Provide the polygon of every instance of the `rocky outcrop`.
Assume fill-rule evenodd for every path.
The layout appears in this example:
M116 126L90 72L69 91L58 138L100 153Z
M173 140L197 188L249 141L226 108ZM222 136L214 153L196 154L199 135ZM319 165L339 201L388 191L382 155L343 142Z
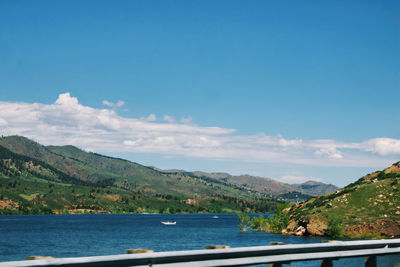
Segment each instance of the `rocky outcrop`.
M330 194L322 195L311 199L303 203L296 204L285 210L288 214L290 221L289 226L285 229L285 233L300 235L304 234L304 231L298 227L302 226L306 229L305 234L315 236L332 235L330 236L342 235L345 237L357 238L362 237L400 237L400 161L388 168L368 174L352 183L342 189Z
M382 219L372 223L361 225L352 226L347 229L348 231L349 232L357 234L373 234L378 233L384 236L389 237L400 237L400 222L387 219Z
M301 221L297 222L293 220L289 222L289 224L285 230L281 232L284 234L291 234L299 236L304 236L308 235L315 236L322 236L326 235L326 231L328 227L328 225L326 221L318 218L314 218L308 221Z
M325 235L328 228L328 223L324 220L315 219L311 219L309 223L307 225L307 230L310 235L317 236L323 236Z
M368 223L361 225L354 225L350 226L345 229L346 236L354 234L356 235L371 234L377 234L385 237L396 238L400 237L400 222L388 219L382 219L372 223ZM282 234L287 234L300 236L304 236L308 235L313 236L325 236L328 228L328 224L325 220L321 220L317 218L314 218L307 222L303 221L295 222L297 221L290 221L289 225L282 232Z
M306 233L308 233L306 228L304 226L300 226L296 229L295 234L297 236L304 236L308 234Z

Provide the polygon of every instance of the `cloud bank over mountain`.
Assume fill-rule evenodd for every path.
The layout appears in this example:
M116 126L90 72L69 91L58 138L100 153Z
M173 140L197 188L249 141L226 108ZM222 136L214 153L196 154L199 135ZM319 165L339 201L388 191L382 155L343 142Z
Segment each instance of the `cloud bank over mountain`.
M380 167L394 162L400 157L400 140L391 138L381 137L351 143L325 139L317 140L287 139L281 135L275 136L269 136L263 133L250 135L241 135L238 130L221 127L206 127L193 124L191 116L183 117L179 122L168 115L161 116L164 121L158 121L154 113L145 118L134 118L124 117L118 114L115 108L124 105L123 100L115 103L104 100L103 104L109 108L100 109L82 105L77 98L72 96L68 92L59 95L56 101L52 104L13 102L0 102L0 135L22 135L47 145L54 145L71 144L87 150L98 152L116 152L155 153L167 155L177 155L194 158L202 158L222 160L233 160L246 162L289 163L315 166Z

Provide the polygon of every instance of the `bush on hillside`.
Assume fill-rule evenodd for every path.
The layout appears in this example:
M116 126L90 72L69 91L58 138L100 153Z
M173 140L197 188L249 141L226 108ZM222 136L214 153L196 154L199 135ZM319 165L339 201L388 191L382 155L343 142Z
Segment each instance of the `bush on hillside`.
M328 223L327 235L331 237L332 238L338 238L343 236L343 228L342 221L343 221L341 217L334 215L330 215L328 219L329 225Z

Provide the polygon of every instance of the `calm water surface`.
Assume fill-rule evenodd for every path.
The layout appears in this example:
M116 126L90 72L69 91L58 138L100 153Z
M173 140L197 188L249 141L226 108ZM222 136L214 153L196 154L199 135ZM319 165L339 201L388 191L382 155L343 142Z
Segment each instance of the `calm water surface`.
M202 249L207 245L228 245L232 247L257 246L267 245L272 241L277 241L294 244L322 242L323 238L318 238L287 236L267 233L243 233L238 230L238 221L235 214L218 214L218 219L212 218L214 214L127 214L121 215L114 214L110 215L48 215L0 216L0 261L24 260L27 255L42 255L58 257L71 257L105 255L124 254L126 249L131 248L151 249L157 252L164 251ZM379 261L380 266L396 266L395 262L400 262L400 258L392 257L381 257ZM359 266L363 264L363 259L350 259L336 262L343 266ZM308 262L306 263L297 263L290 266L318 266L318 262ZM160 221L175 220L178 224L174 226L168 226L160 224Z

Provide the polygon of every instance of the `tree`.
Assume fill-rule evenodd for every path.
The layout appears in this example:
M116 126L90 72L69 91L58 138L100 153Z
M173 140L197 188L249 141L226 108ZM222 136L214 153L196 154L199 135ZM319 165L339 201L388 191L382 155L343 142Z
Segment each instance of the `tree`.
M256 229L261 231L265 231L269 229L271 227L269 223L269 220L264 218L263 215L258 216L260 217L253 217L251 221L251 227L252 229Z
M238 226L241 231L246 231L251 228L251 223L249 215L247 215L244 213L240 213L239 215L238 213L239 225L240 226Z

